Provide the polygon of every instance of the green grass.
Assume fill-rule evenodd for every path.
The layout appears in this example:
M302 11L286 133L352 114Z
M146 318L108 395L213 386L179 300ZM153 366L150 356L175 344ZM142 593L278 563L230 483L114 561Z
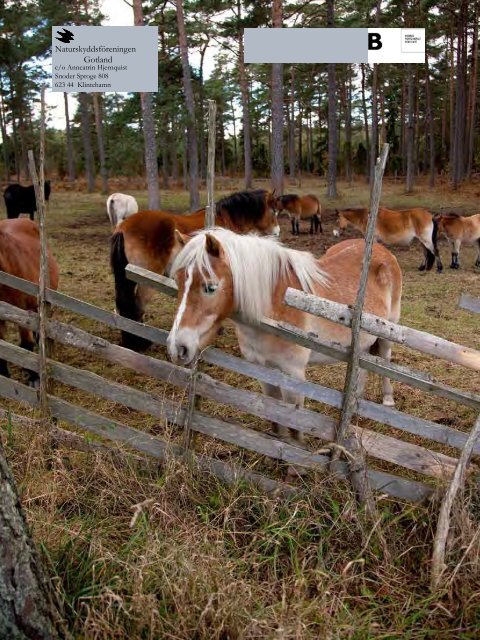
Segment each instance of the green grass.
M380 500L381 521L374 530L357 509L349 487L312 474L306 479L307 495L288 503L267 497L246 484L228 488L213 478L172 460L164 468L98 453L52 451L44 435L7 418L0 429L36 542L41 546L50 576L64 606L64 614L75 638L102 639L266 639L478 638L480 619L478 512L478 489L471 485L472 495L456 503L445 591L432 597L428 588L431 547L438 505L415 507L384 499ZM48 218L49 241L60 266L60 291L113 310L113 285L108 262L109 229L103 195L55 190ZM456 307L461 292L480 297L480 273L473 268L473 249L462 251L462 270L419 274L420 248L414 245L409 249L394 248L404 274L402 323L480 349L479 318ZM287 221L282 223L282 238L292 246L319 254L336 241L332 235L334 206L368 204L368 186L339 184L339 199L328 202L323 181L304 180L300 193L316 192L326 210L324 235L312 238L305 232L298 238L291 238ZM476 211L479 185L452 193L442 184L432 192L419 187L413 196L404 196L402 184L385 181L383 204L393 207L421 205L437 210L461 210L468 214ZM395 383L397 408L468 432L476 412ZM182 401L184 393L134 372L105 363L75 349L58 346L55 358L154 394ZM92 410L176 442L182 434L150 417L58 384L55 393ZM429 372L447 384L478 393L479 377L456 366L395 346L394 361ZM281 465L267 466L263 458L199 436L197 450L282 477L286 469ZM176 302L157 294L149 307L147 322L169 329ZM222 418L237 420L259 430L270 428L265 422L213 402L202 401L202 409ZM119 337L114 330L71 313L57 311L55 316L116 343ZM341 390L345 371L343 365L308 370L310 379ZM257 382L207 365L204 370L226 382L259 391ZM188 194L174 190L162 193L162 207L179 211L188 209ZM240 353L230 326L218 343L229 352ZM369 399L380 400L380 382L371 376L366 393ZM113 189L132 193L145 206L146 194L119 182ZM218 181L219 195L241 186L232 181ZM366 420L357 423L391 434L392 430ZM35 415L30 409L4 403L24 415ZM402 435L404 439L428 445L418 437ZM445 263L449 255L445 242L440 247ZM155 347L151 355L166 357L162 348ZM324 409L315 402L306 403L311 409ZM372 460L379 468L399 470ZM453 455L452 450L434 445L437 449ZM13 367L16 378L23 374Z

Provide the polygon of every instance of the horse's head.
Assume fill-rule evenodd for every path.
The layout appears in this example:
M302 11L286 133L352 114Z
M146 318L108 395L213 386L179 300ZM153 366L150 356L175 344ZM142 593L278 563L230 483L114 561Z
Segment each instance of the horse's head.
M348 227L349 221L345 215L345 212L337 209L335 209L336 215L336 226L334 227L333 234L336 237L340 237L346 228Z
M268 190L265 194L265 224L268 229L267 234L269 235L280 236L280 227L278 223L278 212L277 203L278 199L275 195L275 190L269 192Z
M178 283L178 303L175 319L167 340L167 347L170 358L175 362L185 365L193 361L200 352L213 342L219 331L223 320L233 312L234 305L233 282L231 270L220 242L214 235L206 233L195 236L191 239L176 231L176 240L183 246L172 267L172 274Z

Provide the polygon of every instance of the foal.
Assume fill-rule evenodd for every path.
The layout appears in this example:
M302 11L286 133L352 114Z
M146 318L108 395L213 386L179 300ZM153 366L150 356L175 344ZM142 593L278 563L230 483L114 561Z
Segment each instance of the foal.
M438 224L438 230L445 235L449 243L452 253L451 269L459 269L459 254L462 243L468 245L476 245L477 255L475 266L480 268L480 214L464 217L454 213L435 215L435 219Z
M414 238L418 239L424 248L424 259L419 267L420 271L431 270L436 259L437 265L437 271L441 272L443 268L437 245L438 232L437 223L428 210L423 208L416 208L401 210L391 210L384 208L379 208L376 230L376 238L387 244L398 245L410 245ZM338 237L345 228L350 224L360 231L365 235L369 213L367 208L348 208L341 210L336 209L338 220L338 228L334 230L334 235Z
M365 247L364 240L350 240L342 242L329 249L323 257L317 260L309 253L290 249L271 239L252 236L240 236L223 229L202 230L191 239L177 232L178 242L184 246L173 263L171 272L178 284L178 304L175 319L167 341L167 348L171 359L184 365L189 363L205 348L213 342L224 319L238 312L255 323L265 316L294 325L307 332L313 332L329 340L349 347L351 340L351 329L282 304L286 289L292 287L345 304L353 304L356 298ZM327 364L336 362L332 358L264 332L258 327L235 322L240 351L249 362L275 367L304 381L307 363ZM375 244L368 276L364 310L397 323L400 316L402 275L396 259L383 245ZM367 351L377 342L379 355L389 360L391 355L391 345L389 341L361 332L361 351ZM304 397L263 383L264 394L303 406ZM383 377L383 404L393 406L393 391L390 379ZM288 429L273 426L283 436L288 435Z
M287 194L276 199L275 207L278 213L285 211L291 220L292 228L292 235L300 235L300 220L310 219L310 234L316 233L323 233L321 222L321 206L317 196L311 195L299 196L295 194Z

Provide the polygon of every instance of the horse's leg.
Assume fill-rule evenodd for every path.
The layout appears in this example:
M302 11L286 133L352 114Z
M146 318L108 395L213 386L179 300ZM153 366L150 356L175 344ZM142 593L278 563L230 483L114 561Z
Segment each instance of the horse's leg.
M475 264L476 267L480 267L480 239L478 239L477 242L477 256Z
M25 328L19 327L20 343L20 347L32 352L34 351L35 342L33 333ZM28 385L34 387L38 386L39 378L37 373L31 370L25 369L28 374Z
M459 269L460 266L459 261L459 253L461 244L461 240L460 239L456 239L453 244L452 263L452 268L457 269Z
M296 219L296 235L300 236L300 216L297 216Z
M276 386L266 383L261 383L262 390L265 395L275 399L282 400L282 392L280 388ZM286 427L275 422L271 422L273 432L277 434L282 438L288 437L289 433L289 429Z
M386 377L382 376L383 405L393 407L395 404L393 394L393 387L390 379ZM378 338L376 345L377 352L380 358L384 358L389 363L391 359L391 342L388 340L382 338Z
M9 372L8 366L7 362L3 359L0 359L0 375L6 377L10 377ZM0 321L0 339L4 339L6 330L6 325L5 321Z
M314 231L314 215L312 215L312 217L310 219L310 234L313 235Z
M428 255L428 251L426 247L422 244L422 246L424 253L424 258L418 269L420 270L418 271L425 271L427 265Z
M296 231L295 230L295 218L293 215L291 218L292 231L292 235L295 235Z

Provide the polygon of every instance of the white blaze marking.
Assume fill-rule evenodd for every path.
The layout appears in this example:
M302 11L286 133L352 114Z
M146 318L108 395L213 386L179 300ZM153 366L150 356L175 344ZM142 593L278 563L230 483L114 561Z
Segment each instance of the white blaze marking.
M278 225L276 225L273 230L272 234L277 237L280 236L280 226Z
M194 266L192 263L187 270L187 276L186 278L183 296L179 306L177 312L173 325L168 338L171 343L175 344L175 338L179 328L184 313L186 308L187 303L187 299L189 292L193 279L193 274Z

